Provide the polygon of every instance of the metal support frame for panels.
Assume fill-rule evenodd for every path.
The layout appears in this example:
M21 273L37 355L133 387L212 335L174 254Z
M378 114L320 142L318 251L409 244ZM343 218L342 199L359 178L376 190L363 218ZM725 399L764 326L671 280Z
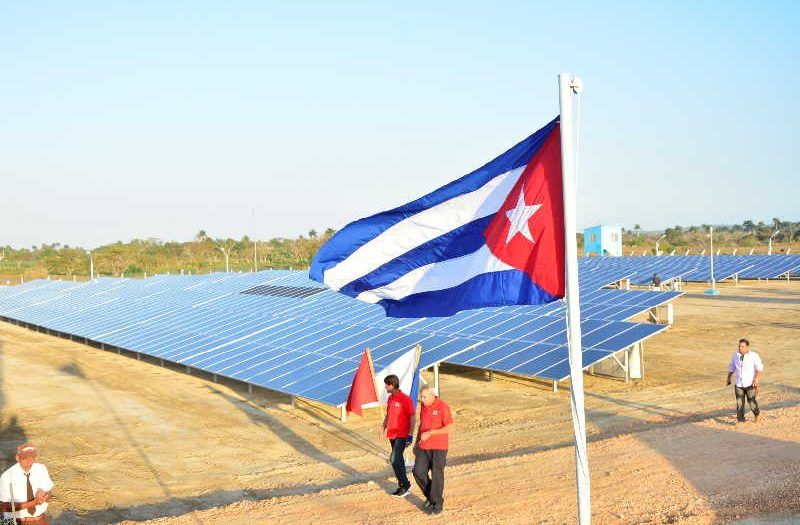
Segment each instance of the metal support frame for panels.
M644 379L644 341L640 341L637 343L639 346L639 371L641 375L641 379Z
M630 355L631 349L629 346L624 352L624 359L625 363L624 367L625 373L625 383L628 383L630 380Z
M340 419L342 423L346 423L347 418L346 405L342 404L341 406L340 404Z
M440 394L440 380L439 367L439 363L435 363L433 366L434 380L434 390L437 396L441 395Z

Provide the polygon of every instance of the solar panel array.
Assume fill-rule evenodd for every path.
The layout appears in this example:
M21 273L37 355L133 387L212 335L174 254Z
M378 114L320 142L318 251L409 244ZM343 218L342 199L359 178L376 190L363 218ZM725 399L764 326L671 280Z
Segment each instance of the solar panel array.
M518 306L465 311L448 318L404 319L386 318L382 309L330 291L298 271L269 271L250 274L162 275L144 279L104 278L84 283L39 280L0 290L0 317L180 364L266 388L335 405L343 403L364 348L370 348L378 371L417 343L422 347L420 366L424 368L445 361L494 370L560 380L568 375L564 303L559 302L541 306ZM625 271L589 269L581 272L582 325L585 367L667 328L661 325L625 322L632 316L676 298L681 293L609 290L600 287L618 280Z
M584 257L580 261L582 271L614 276L624 275L634 284L644 285L651 282L653 274L657 272L663 283L677 278L689 282L711 282L711 256L686 256L596 257ZM721 281L736 277L740 279L774 279L800 271L800 255L720 255L714 257L714 280Z

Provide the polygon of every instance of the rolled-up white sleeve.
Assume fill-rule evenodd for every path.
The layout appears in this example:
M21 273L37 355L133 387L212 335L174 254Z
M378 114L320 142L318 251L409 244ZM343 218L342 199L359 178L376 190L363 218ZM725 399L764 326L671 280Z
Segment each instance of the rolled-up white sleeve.
M7 475L3 475L0 479L0 501L5 502L11 502L12 498L10 491L10 481Z
M38 482L37 484L40 488L46 492L51 491L54 485L52 480L49 475L47 468L43 465L41 465L42 468L40 469Z

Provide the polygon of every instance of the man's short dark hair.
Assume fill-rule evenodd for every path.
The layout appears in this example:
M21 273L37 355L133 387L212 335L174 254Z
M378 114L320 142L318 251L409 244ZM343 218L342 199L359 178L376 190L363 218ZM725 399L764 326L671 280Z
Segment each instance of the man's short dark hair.
M399 379L397 375L392 374L388 375L384 378L384 384L393 386L394 389L399 389Z
M739 340L739 343L743 343L747 345L746 346L750 347L750 341L748 339L744 338L743 338Z

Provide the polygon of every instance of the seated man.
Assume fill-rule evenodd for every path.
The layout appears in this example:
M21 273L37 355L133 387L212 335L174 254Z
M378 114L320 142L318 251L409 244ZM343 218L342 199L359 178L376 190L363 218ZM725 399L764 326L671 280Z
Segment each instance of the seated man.
M0 478L0 508L7 518L16 518L17 523L28 525L49 525L45 514L53 485L46 467L42 464L36 462L39 451L30 443L18 446L16 457L17 463L5 471Z

